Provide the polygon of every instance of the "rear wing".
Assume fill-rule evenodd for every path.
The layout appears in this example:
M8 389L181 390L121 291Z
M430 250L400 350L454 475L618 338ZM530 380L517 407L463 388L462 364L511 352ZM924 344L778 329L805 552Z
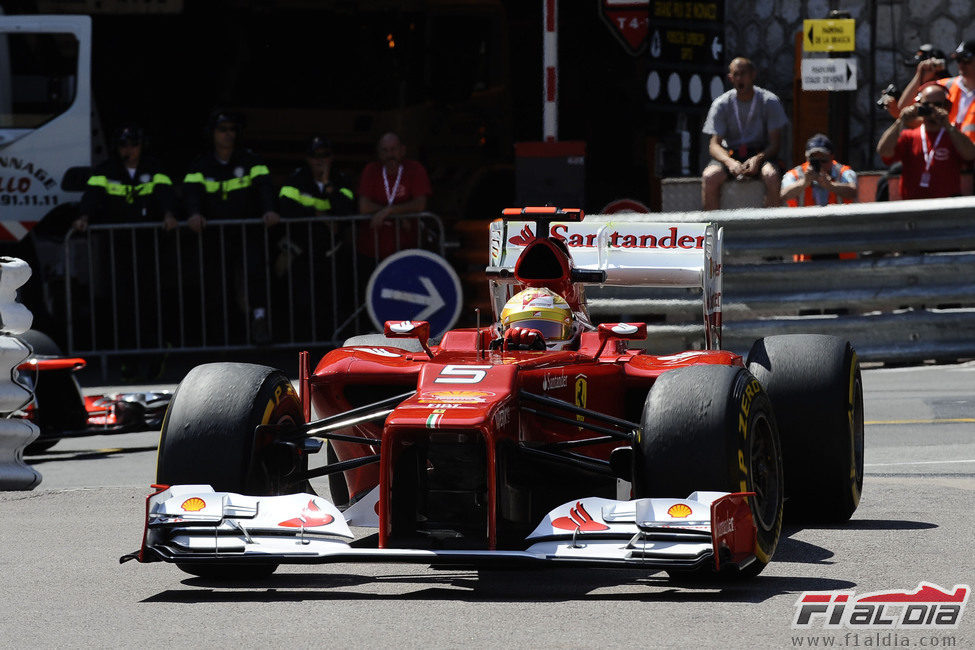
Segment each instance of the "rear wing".
M710 223L669 223L622 221L583 221L575 223L556 222L550 223L550 237L562 241L570 252L575 268L605 271L605 285L686 288L702 288L706 349L721 349L721 310L722 246L723 230ZM513 272L518 257L534 236L535 222L510 221L499 219L490 224L490 268ZM497 315L511 291L510 285L518 282L512 277L492 278L492 299Z

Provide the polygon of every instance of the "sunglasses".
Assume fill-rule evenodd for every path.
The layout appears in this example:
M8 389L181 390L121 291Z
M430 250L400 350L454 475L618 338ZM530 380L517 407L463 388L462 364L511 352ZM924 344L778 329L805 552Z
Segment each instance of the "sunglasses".
M311 156L312 158L319 159L323 159L328 158L332 156L332 151L315 151Z
M216 132L225 133L232 132L236 133L238 129L236 126L220 126L216 128Z
M919 105L932 106L936 106L947 109L951 107L951 102L946 100L939 102L934 102L922 101L918 102Z
M958 62L963 63L970 63L975 58L975 54L969 53L959 54L954 57Z

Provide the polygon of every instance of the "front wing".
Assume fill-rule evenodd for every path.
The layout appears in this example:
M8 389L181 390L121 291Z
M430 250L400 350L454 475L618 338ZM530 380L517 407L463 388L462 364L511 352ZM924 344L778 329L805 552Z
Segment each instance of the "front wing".
M526 539L524 550L445 550L365 548L351 545L355 538L343 514L325 498L305 493L261 498L214 491L207 484L164 487L147 498L144 540L141 549L120 559L204 564L370 562L386 561L432 564L548 564L683 570L742 568L754 561L756 530L748 502L751 493L694 492L686 499L653 498L622 501L591 497L564 504L550 512Z

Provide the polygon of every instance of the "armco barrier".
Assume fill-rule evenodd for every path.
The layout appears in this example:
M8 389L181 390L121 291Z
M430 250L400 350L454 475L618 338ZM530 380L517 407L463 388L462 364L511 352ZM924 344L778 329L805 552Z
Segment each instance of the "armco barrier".
M31 269L24 261L14 258L0 257L0 415L6 415L24 406L32 397L31 392L13 379L13 369L27 358L30 351L26 345L11 335L22 334L30 328L33 317L28 309L16 301L16 292L30 277ZM19 419L0 418L0 490L31 490L41 482L41 474L23 462L23 449L40 434L35 424L25 420Z
M729 211L641 214L587 215L587 220L653 222L693 222L710 221L724 228L723 347L745 353L756 338L775 334L805 332L835 334L852 340L862 360L907 362L975 357L975 196L944 199L842 205L808 208L748 209ZM651 321L647 350L665 352L702 346L701 297L686 290L654 290L613 287L587 288L590 310L598 321L618 317ZM857 259L816 259L806 262L792 262L795 253L826 257L842 252L856 252Z

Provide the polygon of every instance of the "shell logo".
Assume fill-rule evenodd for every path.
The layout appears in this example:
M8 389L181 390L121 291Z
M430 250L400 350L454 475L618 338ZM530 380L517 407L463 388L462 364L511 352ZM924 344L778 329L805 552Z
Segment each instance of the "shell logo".
M185 511L194 512L199 511L206 507L206 504L204 500L198 497L194 497L189 499L188 499L182 503L181 508Z
M668 515L675 518L685 518L692 514L692 509L684 503L679 503L670 507L667 511Z

